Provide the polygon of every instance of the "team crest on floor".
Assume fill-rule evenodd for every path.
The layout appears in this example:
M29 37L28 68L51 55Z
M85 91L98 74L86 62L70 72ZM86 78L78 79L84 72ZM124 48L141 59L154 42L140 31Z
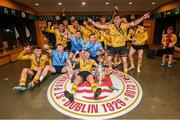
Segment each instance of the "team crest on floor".
M50 103L55 109L64 114L74 118L85 119L105 119L114 118L122 115L127 113L132 110L138 105L141 100L142 96L142 91L141 87L137 81L133 78L131 76L119 71L115 71L109 76L105 76L102 81L101 86L102 92L98 99L99 100L94 100L93 97L93 92L90 87L89 83L85 82L80 85L75 96L74 102L70 102L67 98L66 99L63 92L66 90L71 91L72 84L71 81L66 74L64 74L60 76L52 82L48 89L47 96Z

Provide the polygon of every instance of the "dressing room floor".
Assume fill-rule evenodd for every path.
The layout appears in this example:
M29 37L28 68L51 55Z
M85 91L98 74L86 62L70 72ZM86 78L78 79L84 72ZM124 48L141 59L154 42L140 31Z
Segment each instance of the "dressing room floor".
M142 71L139 75L135 70L128 73L132 76L139 82L143 90L143 96L142 100L138 106L134 109L128 113L117 118L130 119L162 119L166 118L167 119L180 118L180 104L179 106L180 100L180 61L173 65L173 69L164 68L160 66L161 58L157 57L154 59L147 59L145 55L143 63ZM12 119L40 119L38 118L47 119L72 119L72 118L60 113L53 108L49 103L47 97L47 90L49 85L55 78L59 76L58 74L56 75L49 76L43 84L42 86L36 88L32 91L30 91L20 94L15 93L11 88L18 84L18 81L22 68L29 66L29 62L23 61L20 61L12 63L6 65L0 66L0 118L3 119L7 118Z

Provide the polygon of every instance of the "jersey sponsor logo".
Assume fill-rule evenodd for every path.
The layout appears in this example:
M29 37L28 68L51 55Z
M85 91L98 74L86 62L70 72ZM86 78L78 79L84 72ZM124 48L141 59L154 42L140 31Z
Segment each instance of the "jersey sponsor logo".
M105 76L101 82L100 86L102 90L102 92L98 99L99 100L94 100L93 95L94 95L89 84L90 83L85 82L78 86L78 89L76 95L74 95L75 100L73 101L75 102L70 102L66 97L65 99L64 92L66 90L71 91L72 83L69 81L71 81L66 74L64 74L60 76L51 83L48 89L47 96L50 103L56 110L68 116L80 119L105 119L114 118L122 115L127 113L132 110L138 105L142 98L142 90L140 84L132 77L131 76L119 71L115 71L109 76Z

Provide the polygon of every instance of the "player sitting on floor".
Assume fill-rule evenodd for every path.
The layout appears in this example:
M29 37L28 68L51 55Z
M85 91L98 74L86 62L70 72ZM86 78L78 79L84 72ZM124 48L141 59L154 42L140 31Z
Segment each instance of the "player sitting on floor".
M22 72L21 73L20 81L19 86L13 88L13 90L17 91L18 92L22 92L26 90L26 86L24 85L26 85L27 77L29 76L33 78L32 83L31 81L28 85L28 89L30 89L34 87L37 82L38 84L38 80L40 75L46 64L46 63L50 61L47 55L43 55L42 52L41 48L37 47L34 50L32 54L30 54L24 55L29 52L31 48L32 47L28 46L26 48L25 46L23 53L22 51L18 57L19 60L30 60L31 62L31 66L30 70L29 68L23 68Z
M41 75L39 80L42 81L46 76L48 72L55 73L66 73L67 71L69 78L72 78L73 73L72 66L72 65L69 59L68 54L69 53L64 52L64 46L60 44L59 43L56 47L56 50L52 50L47 47L49 46L45 46L46 51L52 55L52 65L47 65L44 69Z
M101 88L99 88L99 84L95 82L93 74L91 73L93 65L97 67L98 65L95 60L91 59L90 60L90 55L89 51L82 51L79 58L76 58L76 56L78 53L79 52L75 53L75 56L73 57L73 61L78 62L80 65L80 71L76 77L73 83L72 87L71 92L67 91L64 91L64 93L65 97L69 99L69 101L73 102L74 100L74 94L76 93L78 86L79 85L84 82L86 81L89 82L92 89L94 93L94 99L98 99L98 97L101 93Z

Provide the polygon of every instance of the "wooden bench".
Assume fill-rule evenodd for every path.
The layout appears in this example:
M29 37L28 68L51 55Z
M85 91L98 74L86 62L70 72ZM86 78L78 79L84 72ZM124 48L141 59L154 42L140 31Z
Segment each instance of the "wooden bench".
M7 63L16 61L19 54L23 49L24 48L18 48L20 49L9 50L5 50L7 51L0 52L0 65L2 65L7 64Z

